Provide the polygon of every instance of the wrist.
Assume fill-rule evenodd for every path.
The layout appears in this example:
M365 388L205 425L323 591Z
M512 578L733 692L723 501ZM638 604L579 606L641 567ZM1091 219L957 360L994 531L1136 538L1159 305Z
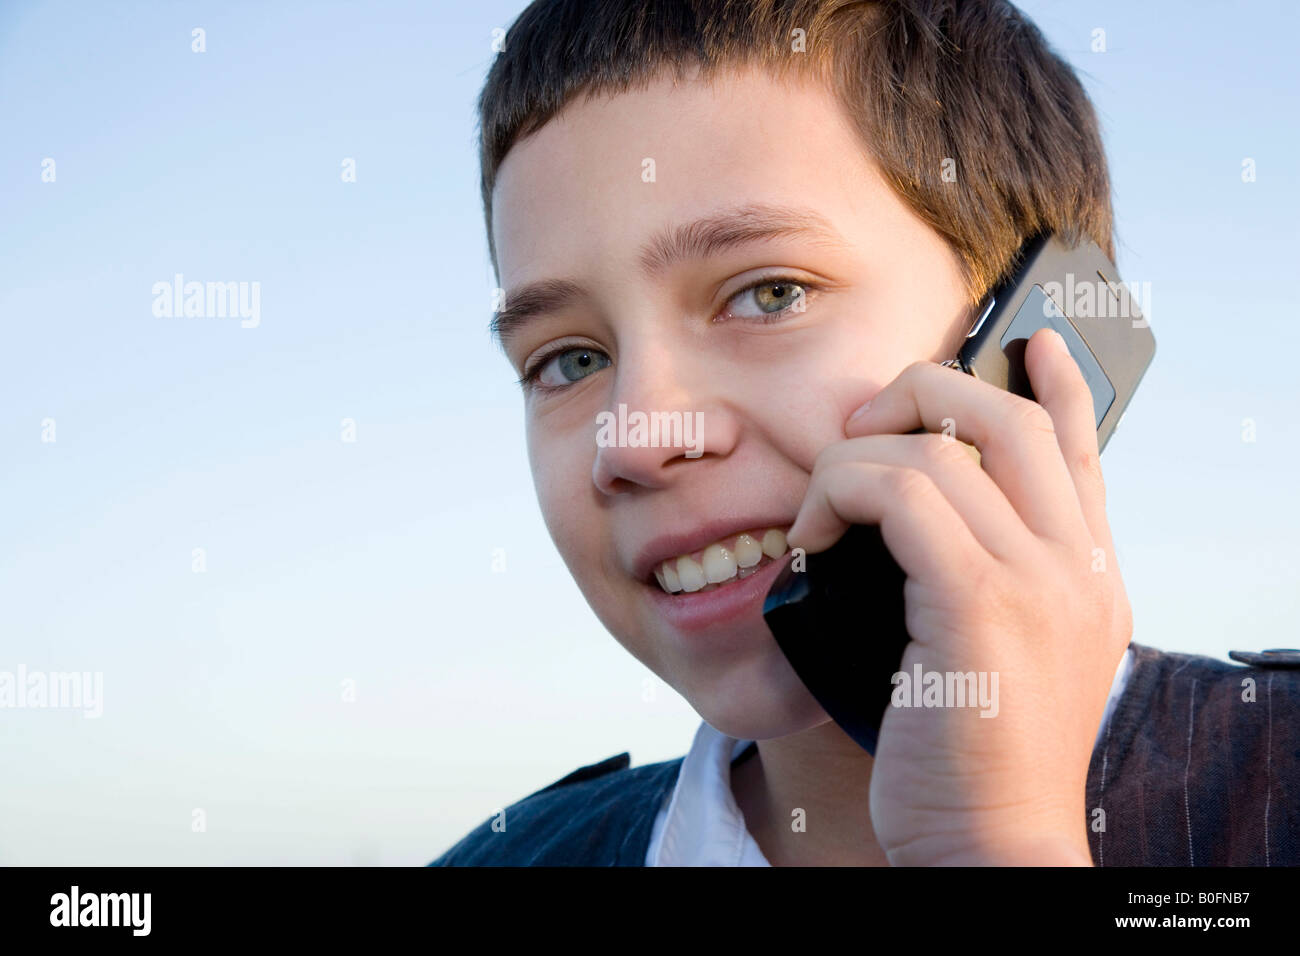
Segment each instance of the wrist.
M1041 837L1027 837L1010 841L1003 839L951 852L935 862L935 865L1040 867L1045 866L1077 866L1090 867L1094 865L1089 850L1064 836L1052 835Z
M1094 865L1089 848L1065 836L1051 835L1038 838L1029 838L1009 843L1003 841L991 848L981 862L972 861L970 865L999 866L1077 866L1090 867Z
M1035 833L1011 833L1000 831L958 841L947 838L917 841L887 854L892 866L1079 866L1090 867L1094 865L1085 833L1077 836L1058 831Z

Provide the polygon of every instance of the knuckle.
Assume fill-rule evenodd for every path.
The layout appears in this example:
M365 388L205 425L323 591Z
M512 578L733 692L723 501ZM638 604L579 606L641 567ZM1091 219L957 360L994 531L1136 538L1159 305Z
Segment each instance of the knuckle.
M813 472L815 473L824 471L838 460L838 456L836 452L836 447L838 443L834 442L825 446L818 451L814 459Z
M1052 417L1041 404L1027 399L1017 397L1011 416L1019 431L1038 437L1048 437L1055 438L1055 427Z
M859 438L834 441L826 445L819 450L814 459L814 471L824 470L854 459L862 448L863 440Z
M996 562L982 561L974 564L968 571L967 578L972 592L978 594L986 596L995 604L1002 605L1008 603L1003 575L1000 572Z
M923 471L914 468L901 467L890 470L888 480L890 493L898 501L910 503L918 502L926 498L932 493L934 486L931 480Z
M1098 452L1091 449L1087 449L1076 454L1074 463L1076 470L1104 489L1104 479Z
M1018 589L1008 584L1005 574L996 560L979 560L972 563L965 569L960 586L966 599L977 602L981 610L981 617L989 624L996 627L1017 617L1017 607L1023 601Z
M924 458L930 468L937 469L949 469L963 467L973 462L965 446L957 440L940 435L933 435L924 442L923 449Z
M908 364L903 371L901 375L910 379L927 374L928 370L933 364L924 360L915 360Z

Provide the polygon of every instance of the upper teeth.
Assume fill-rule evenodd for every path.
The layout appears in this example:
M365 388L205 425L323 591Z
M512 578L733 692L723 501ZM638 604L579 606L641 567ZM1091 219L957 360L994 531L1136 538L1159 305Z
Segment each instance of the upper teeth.
M744 577L759 565L765 556L771 559L779 558L787 551L785 532L775 527L743 533L711 544L699 551L667 559L657 566L654 573L661 587L669 593L698 591L711 584L718 584L739 576Z

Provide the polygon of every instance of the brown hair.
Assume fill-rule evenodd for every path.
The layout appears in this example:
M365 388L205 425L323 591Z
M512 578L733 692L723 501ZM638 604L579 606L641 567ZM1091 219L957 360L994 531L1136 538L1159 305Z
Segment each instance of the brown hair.
M943 235L958 255L972 306L1010 270L1023 239L1041 231L1056 232L1069 242L1093 239L1113 261L1113 221L1107 165L1094 110L1072 68L1052 51L1036 26L1005 0L534 0L510 26L478 100L481 184L491 260L500 274L491 230L493 185L500 165L515 142L538 130L576 96L621 92L648 82L666 67L681 77L692 64L706 77L718 68L755 65L780 76L788 71L816 77L831 87L888 183L918 216ZM957 181L944 181L945 160L951 160Z

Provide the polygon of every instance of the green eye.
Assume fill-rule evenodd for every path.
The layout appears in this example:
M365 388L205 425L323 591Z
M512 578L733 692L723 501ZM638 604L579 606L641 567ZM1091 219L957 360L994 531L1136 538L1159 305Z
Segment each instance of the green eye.
M809 283L779 277L765 280L740 291L732 299L731 313L737 317L763 320L769 316L775 316L788 311L802 311L802 301L812 287ZM742 308L741 304L747 302L757 306L757 313L751 308Z
M792 283L773 282L755 288L755 302L766 312L778 311L789 306L802 295L802 288Z
M564 349L540 360L526 377L528 381L536 383L547 388L561 388L573 383L611 364L607 355L599 350L587 347Z

